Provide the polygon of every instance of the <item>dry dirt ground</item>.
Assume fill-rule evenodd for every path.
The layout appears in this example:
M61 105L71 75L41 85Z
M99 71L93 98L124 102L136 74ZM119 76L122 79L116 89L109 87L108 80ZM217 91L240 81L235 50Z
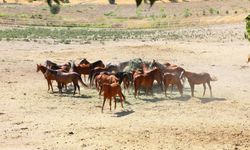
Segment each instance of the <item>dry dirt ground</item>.
M0 149L103 149L250 149L250 102L249 98L250 82L250 67L246 62L250 47L249 41L232 39L227 35L228 40L214 40L217 36L213 34L202 40L198 40L152 41L126 40L117 41L93 42L86 44L73 43L68 45L60 44L50 44L41 42L5 41L0 41L0 68L1 72L0 77ZM93 89L81 88L81 94L73 96L71 92L62 94L47 92L47 84L41 72L36 73L36 64L43 63L47 59L62 63L72 60L78 61L85 57L91 61L100 59L106 62L117 62L139 57L148 60L156 59L161 62L169 62L180 65L187 70L197 72L207 72L217 77L218 81L212 83L213 97L209 98L209 91L202 97L203 88L200 84L195 90L195 97L190 97L190 89L188 83L185 84L184 97L180 98L179 93L174 91L172 96L165 97L161 91L155 91L154 96L147 96L141 95L139 99L135 99L132 94L125 93L126 99L125 109L121 109L119 102L117 109L110 112L107 104L102 115L101 110L102 99L98 98L97 91ZM229 31L238 30L243 33L244 24L235 25L221 25L222 28L229 29ZM54 81L54 88L57 92L56 84ZM213 26L207 29L213 31Z

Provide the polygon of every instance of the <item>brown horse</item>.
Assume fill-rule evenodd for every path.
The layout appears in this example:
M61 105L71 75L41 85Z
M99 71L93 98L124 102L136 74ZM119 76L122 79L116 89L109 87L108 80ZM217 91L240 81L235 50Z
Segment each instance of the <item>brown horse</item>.
M48 85L48 92L50 90L50 86L53 93L53 89L52 82L51 81L56 79L52 78L49 78L45 76L45 72L47 71L47 67L44 66L40 64L39 66L37 63L37 72L41 71L42 72L44 76L47 81Z
M165 96L167 96L167 90L170 84L172 84L172 88L173 90L173 85L177 85L177 87L182 97L183 95L183 86L180 79L176 74L170 73L164 73L164 77L163 81L165 89ZM171 92L172 94L172 91Z
M186 70L183 69L183 68L176 65L175 65L168 63L162 64L154 60L153 61L151 65L151 67L156 67L160 69L162 73L168 73L166 72L171 73L175 73L173 74L179 75L180 78L183 78L183 76L181 76L181 73Z
M119 81L119 79L113 75L111 75L101 74L97 76L96 81L96 89L99 90L99 86L100 88L103 84L108 83L106 84L118 83ZM99 95L101 95L101 89L99 92Z
M206 83L208 84L210 91L210 95L212 98L212 91L210 83L210 81L217 81L217 78L215 77L211 78L210 74L208 73L196 73L185 71L184 72L184 76L187 78L191 88L191 95L194 96L194 85L197 84L203 84L204 89L203 96L205 95L206 87Z
M156 76L159 76L160 74L160 78L162 77L161 74L160 70L158 68L154 68L154 69L146 73L142 74L139 75L139 74L135 77L134 82L134 88L135 92L134 94L135 98L136 98L138 90L140 87L144 87L146 89L146 93L148 96L148 91L151 90L152 95L153 93L152 89L154 78L155 80Z
M59 91L61 94L62 90L61 91L62 87L62 84L67 84L73 82L74 88L74 93L72 94L75 94L76 90L76 86L78 89L80 95L80 86L78 85L78 81L80 81L80 82L83 86L87 87L87 85L82 81L81 77L78 73L74 72L65 73L49 69L47 69L47 71L45 73L45 77L47 78L51 78L56 80L58 84Z
M96 67L105 67L104 63L100 60L96 61L97 62L90 63L85 59L83 59L80 63L80 64L76 66L73 62L73 71L79 73L79 74L83 74L84 76L86 75L90 75L91 70L95 68Z
M109 66L107 67L96 67L90 71L89 77L90 85L92 85L92 83L95 77L96 76L102 72L109 72L110 73L114 71L117 71L115 67L114 69L113 66Z
M69 72L70 68L71 68L71 63L69 62L65 64L61 65L59 65L49 60L46 60L45 62L45 66L49 68L54 70L58 70L62 72Z
M125 101L125 97L122 92L120 85L118 83L114 83L110 84L105 83L101 86L101 90L99 90L104 92L104 96L102 108L102 114L103 112L103 111L106 99L108 98L110 101L109 100L110 110L111 112L111 105L112 97L114 98L115 104L114 109L116 109L116 96L118 95L120 98L121 106L123 109L123 101Z
M249 54L247 63L249 63L250 61L250 56Z
M84 75L89 75L91 70L91 65L89 64L80 64L76 66L77 65L73 64L73 71L81 75L83 74Z

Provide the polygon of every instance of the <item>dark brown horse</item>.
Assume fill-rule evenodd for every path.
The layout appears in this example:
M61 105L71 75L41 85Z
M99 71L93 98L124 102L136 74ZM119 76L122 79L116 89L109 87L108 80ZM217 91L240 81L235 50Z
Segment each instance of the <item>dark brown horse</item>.
M125 97L122 92L120 85L117 83L115 83L109 84L106 83L101 86L101 90L99 91L103 91L104 95L103 103L102 108L102 114L103 112L103 111L106 99L108 98L110 101L109 100L110 110L111 112L111 103L113 97L114 99L115 104L114 109L116 109L116 96L118 95L120 98L121 106L123 109L123 101L125 101Z
M85 58L82 60L81 60L79 64L90 64L90 62Z
M210 95L212 98L212 91L210 83L210 81L217 81L217 78L215 77L212 78L209 73L196 73L185 71L184 74L186 78L187 78L190 85L191 91L191 95L194 96L194 85L197 84L203 84L204 89L203 96L205 95L206 87L206 83L208 84L210 91Z
M134 88L135 92L134 95L136 98L138 90L140 87L144 87L146 89L146 93L148 96L148 91L150 90L153 95L153 90L152 90L154 79L157 77L155 76L160 76L161 78L161 73L159 69L158 68L154 68L154 69L146 73L139 75L139 74L135 77L134 82Z
M97 62L90 63L85 59L83 59L80 63L80 64L76 66L73 62L73 71L79 73L79 74L83 74L84 76L86 75L90 75L91 70L95 68L96 67L105 67L104 63L100 60L96 61Z
M58 70L62 72L69 72L70 68L71 68L71 63L69 62L65 64L61 65L59 65L49 60L46 60L45 62L45 66L49 68L54 70Z
M57 71L51 69L47 69L47 71L45 73L45 77L48 78L52 78L56 80L58 84L59 91L61 94L62 90L61 91L62 87L62 84L67 84L73 82L74 88L74 93L72 94L75 94L76 90L76 86L78 89L80 95L80 86L78 85L78 81L80 81L80 82L83 86L87 87L87 85L82 81L81 77L78 73L74 72L65 73Z

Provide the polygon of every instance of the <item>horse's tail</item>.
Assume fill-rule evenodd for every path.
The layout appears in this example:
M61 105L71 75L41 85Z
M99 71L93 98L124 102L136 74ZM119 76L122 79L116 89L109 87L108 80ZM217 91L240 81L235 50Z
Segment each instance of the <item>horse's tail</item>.
M83 86L88 87L83 81L80 74L79 76L78 74L78 79Z
M218 81L218 78L216 76L212 76L212 78L210 75L210 81Z
M89 73L89 78L88 78L90 82L91 83L93 79L94 71L92 68Z

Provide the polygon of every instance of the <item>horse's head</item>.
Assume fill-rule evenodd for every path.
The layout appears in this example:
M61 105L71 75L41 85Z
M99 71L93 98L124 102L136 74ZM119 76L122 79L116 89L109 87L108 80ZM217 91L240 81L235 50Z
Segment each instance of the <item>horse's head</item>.
M90 64L89 60L88 62L86 58L85 58L79 62L81 63L79 64Z
M152 62L149 66L151 68L153 68L158 67L157 63L154 58Z
M37 63L37 68L36 72L39 72L41 70L40 67L42 65L38 65Z

